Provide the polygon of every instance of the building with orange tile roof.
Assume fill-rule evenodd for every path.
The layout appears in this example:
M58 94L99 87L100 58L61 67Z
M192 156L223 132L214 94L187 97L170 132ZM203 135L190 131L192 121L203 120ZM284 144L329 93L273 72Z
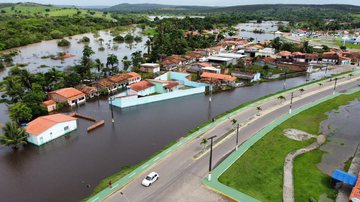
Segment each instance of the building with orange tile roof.
M236 77L229 75L220 74L205 72L204 71L201 75L201 78L204 78L216 80L220 80L221 82L228 83L235 83L236 79Z
M118 74L102 79L97 81L92 85L99 89L107 89L109 93L116 91L120 89L124 89L130 84L135 83L141 81L141 75L138 74L134 72L131 72L127 73Z
M36 145L39 146L55 139L77 129L77 119L71 116L66 115L62 114L52 114L54 115L41 116L32 121L27 124L25 131L28 137L27 141Z
M74 88L63 88L58 90L50 92L48 95L49 97L49 99L51 99L58 103L66 103L70 106L74 106L77 104L81 104L86 102L86 98L84 93Z
M141 75L135 72L130 72L126 74L130 76L131 77L127 78L128 84L132 84L138 82L142 81L141 80Z
M89 99L99 95L97 88L92 86L89 86L82 84L75 86L76 89L84 93L85 94L87 99Z
M140 81L140 82L129 85L129 88L134 91L135 91L138 96L145 96L156 93L155 92L155 85L152 83L146 80L142 81Z
M46 107L48 112L51 112L56 110L56 105L57 103L53 100L49 100L42 102L42 103L41 105L45 107Z

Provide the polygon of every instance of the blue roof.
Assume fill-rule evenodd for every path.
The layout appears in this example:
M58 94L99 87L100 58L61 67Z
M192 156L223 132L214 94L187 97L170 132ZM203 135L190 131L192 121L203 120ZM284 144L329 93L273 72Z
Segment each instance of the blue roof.
M355 185L357 180L357 176L353 175L343 171L337 169L335 170L334 170L332 174L332 178L340 181L351 185L353 186Z

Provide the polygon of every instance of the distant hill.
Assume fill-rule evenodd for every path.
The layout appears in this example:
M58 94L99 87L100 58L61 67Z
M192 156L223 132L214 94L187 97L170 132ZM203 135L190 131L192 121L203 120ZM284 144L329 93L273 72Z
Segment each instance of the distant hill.
M214 8L215 7L197 6L183 6L173 5L153 4L148 3L140 4L134 4L122 3L124 4L119 4L106 9L104 9L110 11L129 12L135 12L154 11L161 11L168 10L166 11L183 10L206 10Z

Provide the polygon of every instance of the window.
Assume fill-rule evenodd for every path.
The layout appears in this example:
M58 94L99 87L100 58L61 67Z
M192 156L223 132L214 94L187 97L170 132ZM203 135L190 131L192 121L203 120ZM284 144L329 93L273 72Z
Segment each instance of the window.
M69 126L65 126L64 128L64 132L65 131L69 130Z

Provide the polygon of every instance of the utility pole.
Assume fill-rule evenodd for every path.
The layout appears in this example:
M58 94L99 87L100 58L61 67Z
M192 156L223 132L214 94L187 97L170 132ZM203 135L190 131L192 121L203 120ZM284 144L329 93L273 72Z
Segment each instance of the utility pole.
M113 104L112 103L113 99L111 95L110 96L109 100L110 98L110 105L111 113L112 123L114 123L114 119L113 108Z
M294 92L292 92L291 95L290 103L289 110L289 114L293 113L292 112L293 96Z
M237 126L236 139L236 152L238 149L238 144L239 140L238 142L239 129L240 125L238 122Z
M216 136L216 135L208 138L209 141L210 139L210 153L209 164L209 168L208 181L211 181L211 177L212 165L212 154L213 144L213 140Z
M335 78L334 87L333 91L333 95L335 95L336 91L337 82L338 78Z
M286 82L287 76L287 72L285 72L284 76L285 74L285 76L283 84L283 88L285 91L286 87Z
M325 70L324 78L325 77L327 76L328 66L329 65L326 65Z

